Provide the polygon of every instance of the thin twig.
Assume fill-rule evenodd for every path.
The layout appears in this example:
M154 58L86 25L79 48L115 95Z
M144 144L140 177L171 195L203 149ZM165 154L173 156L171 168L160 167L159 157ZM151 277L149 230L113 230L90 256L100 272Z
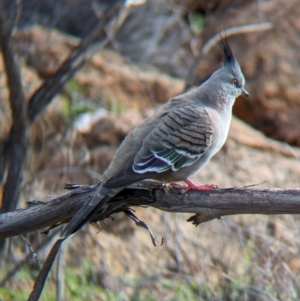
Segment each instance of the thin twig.
M38 301L42 292L47 278L52 266L57 254L60 249L60 247L64 240L64 238L59 238L55 243L51 249L43 266L35 282L33 291L31 293L28 299L28 301Z
M264 22L266 23L253 24L241 26L233 27L222 31L218 34L213 37L208 41L206 43L203 47L201 51L202 55L207 55L212 48L221 41L224 36L228 37L239 34L244 34L252 32L257 32L269 30L273 28L273 24L268 22Z
M64 294L65 290L65 274L64 276L65 269L64 269L66 257L65 258L66 252L67 242L65 242L65 244L61 246L61 247L58 254L56 268L56 301L61 301L65 300Z
M24 235L21 235L21 237L23 241L27 246L29 248L31 257L33 257L36 261L38 268L41 269L40 259L39 258L36 253L33 249L32 246Z
M151 230L145 222L141 220L134 214L132 209L128 208L123 211L125 214L127 216L133 220L138 227L141 227L147 230L151 238L152 242L155 247L159 247L163 245L164 240L162 237L161 242L159 245L157 244L154 236Z
M23 267L26 265L31 258L32 256L32 254L30 253L9 272L8 273L0 282L0 287L4 287L9 280ZM36 252L38 252L44 248L52 239L53 237L57 235L60 230L61 229L56 229L50 234L52 235L47 236L47 239L46 239L35 248L36 250Z
M35 119L45 108L52 100L54 96L58 93L66 82L75 74L78 69L80 69L87 59L89 55L87 51L91 46L94 43L98 40L97 47L104 47L106 44L108 39L105 33L105 27L112 16L118 15L118 13L123 6L122 1L117 1L112 5L110 5L108 9L104 12L101 20L97 26L92 31L89 36L82 40L80 44L71 51L68 57L54 74L48 78L36 92L32 96L29 101L28 110L28 114L30 122L33 122Z
M185 81L186 83L184 90L185 91L187 91L190 87L194 85L194 80L197 68L202 58L208 54L213 47L221 41L224 36L228 37L239 34L244 34L252 32L257 32L269 30L273 28L273 27L272 23L266 22L265 23L253 24L234 27L232 27L222 31L214 36L206 42L198 56L196 58L192 66L189 70Z

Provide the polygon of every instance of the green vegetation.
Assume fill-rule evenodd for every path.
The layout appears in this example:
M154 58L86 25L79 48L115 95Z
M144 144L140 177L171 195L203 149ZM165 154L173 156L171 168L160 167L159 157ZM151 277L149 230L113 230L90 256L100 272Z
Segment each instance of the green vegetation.
M69 122L74 120L80 115L88 112L92 112L96 109L96 105L89 106L84 98L84 93L81 89L77 83L75 79L71 79L68 83L64 92L61 96L62 98L62 102L61 109L59 113L65 122ZM126 106L121 102L116 99L110 98L105 96L102 100L102 104L105 109L113 114L118 115L126 110Z
M205 17L201 14L194 12L190 12L188 16L190 24L191 30L196 34L200 34L203 30L205 23Z
M103 104L106 109L107 110L116 115L117 115L125 111L126 110L126 106L121 102L115 99L110 98L106 97L103 100Z
M79 267L66 268L65 273L65 296L66 300L79 301L85 300L122 301L160 301L162 294L169 297L163 299L170 301L178 301L187 300L191 301L220 300L242 300L247 295L250 299L256 297L261 293L244 284L245 275L236 276L236 278L226 283L221 283L217 285L201 283L194 278L188 279L185 276L173 278L161 278L149 277L139 278L130 276L126 277L123 276L119 279L115 279L116 283L122 283L123 285L116 284L116 290L114 291L107 289L96 283L92 274L94 273L92 263L85 262ZM15 276L7 288L3 287L0 288L0 301L7 301L26 300L31 290L33 284L33 280L36 276L36 270L32 271L26 268L19 271ZM46 285L40 301L55 301L56 297L55 278L53 271ZM270 292L275 289L269 286L268 291ZM1 278L4 276L4 272L0 272ZM258 300L269 300L267 299L259 298Z
M61 112L64 117L69 120L73 120L80 115L87 112L91 112L92 110L86 103L84 100L84 97L80 90L80 88L77 83L75 79L71 79L67 84L66 86L65 93L62 94L62 110Z

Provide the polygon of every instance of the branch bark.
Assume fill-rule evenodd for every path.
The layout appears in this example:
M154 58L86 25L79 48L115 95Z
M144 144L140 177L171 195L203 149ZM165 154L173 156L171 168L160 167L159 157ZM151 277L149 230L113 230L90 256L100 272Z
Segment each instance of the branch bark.
M23 171L22 167L26 157L27 138L28 126L26 112L25 108L26 104L26 100L22 85L20 70L13 51L12 42L12 33L19 14L20 6L20 1L16 0L11 2L8 8L5 9L4 4L0 5L0 48L3 56L3 60L9 94L9 101L12 120L12 125L7 139L3 148L3 165L0 169L0 177L1 179L4 175L6 167L8 167L8 171L3 193L2 202L2 209L5 211L10 211L15 209L18 202L23 175Z
M162 210L170 212L197 213L197 222L204 222L227 215L244 214L300 214L300 189L279 189L275 188L269 189L237 188L232 188L218 189L211 191L189 191L183 194L180 188L173 187L152 181L145 181L135 184L125 189L109 201L107 209L105 213L99 212L96 216L92 218L91 222L102 220L114 213L126 210L132 206L150 206ZM19 209L12 212L4 213L0 215L0 239L14 236L34 231L41 230L54 225L66 222L72 218L72 217L95 192L97 185L77 186L79 185L67 185L66 189L71 189L71 191L47 202L41 202L37 201L29 202L29 206L24 209Z

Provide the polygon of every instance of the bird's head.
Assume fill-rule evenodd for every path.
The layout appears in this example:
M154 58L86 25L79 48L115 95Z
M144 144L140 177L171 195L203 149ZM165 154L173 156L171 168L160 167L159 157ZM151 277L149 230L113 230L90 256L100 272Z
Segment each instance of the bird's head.
M245 83L245 79L238 62L233 55L230 47L226 38L223 38L221 42L222 47L224 56L223 62L223 66L220 70L220 78L224 83L229 93L237 97L241 95L249 96L249 94L244 87Z
M245 83L245 79L238 62L233 55L230 47L226 38L222 38L221 44L223 51L224 56L222 69L221 68L214 73L213 77L219 82L222 87L230 96L234 97L234 99L241 95L247 96L248 98L249 94L244 87Z

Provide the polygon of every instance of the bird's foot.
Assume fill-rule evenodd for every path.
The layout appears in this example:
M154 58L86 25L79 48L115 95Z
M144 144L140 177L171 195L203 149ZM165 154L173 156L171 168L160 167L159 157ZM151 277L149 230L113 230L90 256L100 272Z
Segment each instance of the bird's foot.
M183 194L190 190L207 191L213 190L218 188L219 187L215 184L196 184L192 181L190 179L186 179L184 182L187 184L183 184L179 182L173 182L166 184L165 185L170 188L174 188L181 189Z
M206 184L196 184L192 181L189 179L187 179L184 181L188 186L186 190L186 191L191 190L208 191L213 190L218 188L218 186L217 185L212 183Z

